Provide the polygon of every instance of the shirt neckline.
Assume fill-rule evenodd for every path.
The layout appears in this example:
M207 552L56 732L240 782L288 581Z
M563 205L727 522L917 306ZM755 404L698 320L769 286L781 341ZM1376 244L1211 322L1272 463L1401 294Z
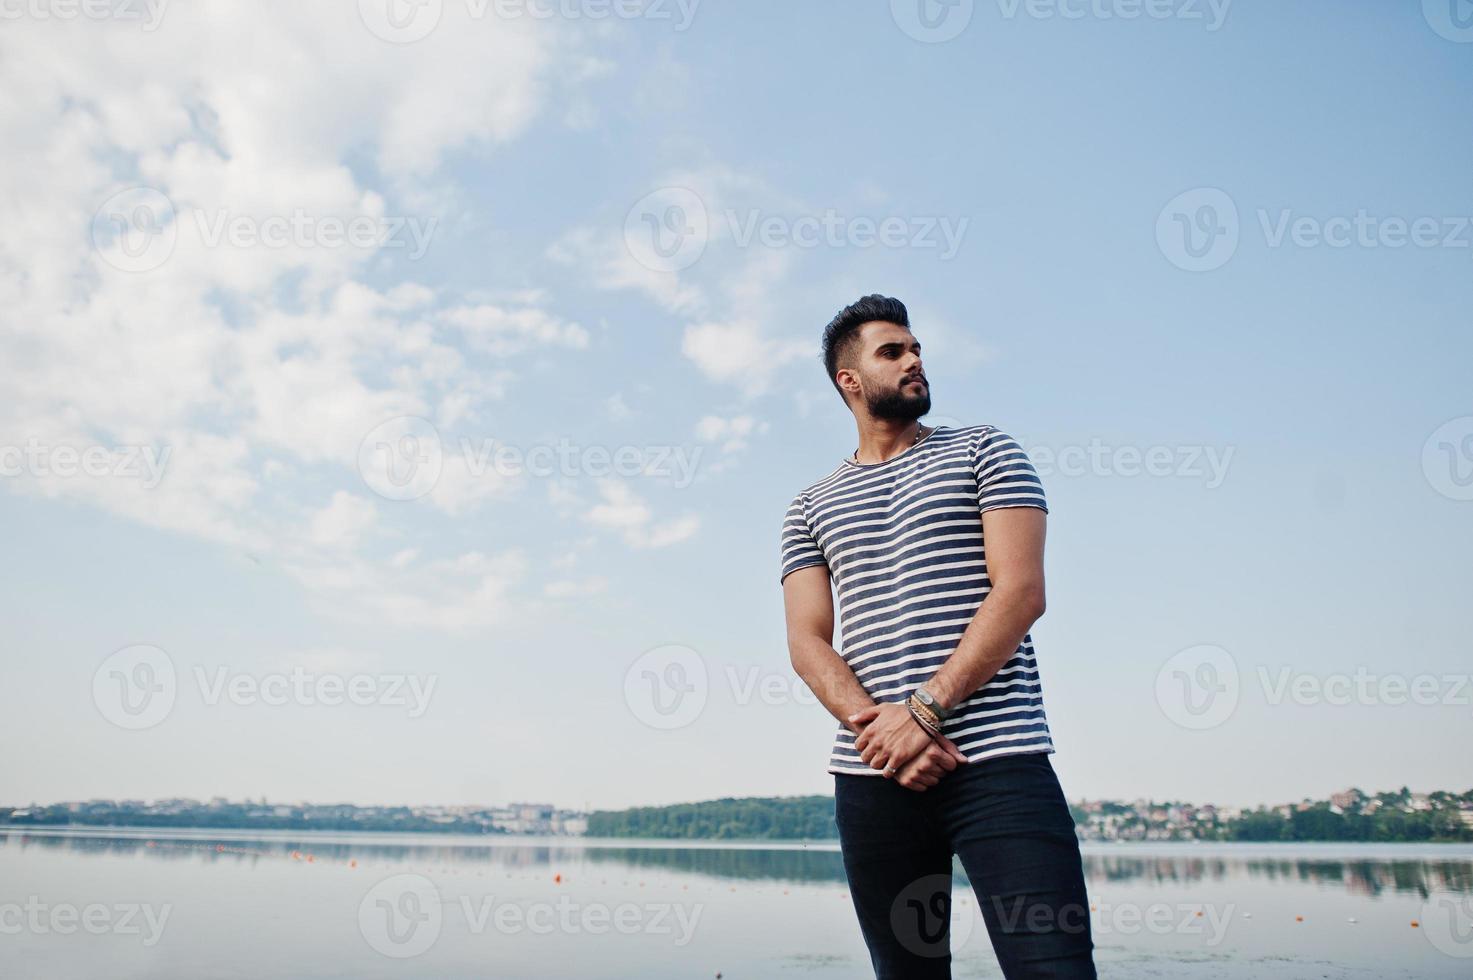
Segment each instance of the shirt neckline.
M842 462L848 466L858 469L869 469L882 467L901 459L925 444L938 432L947 426L937 425L931 432L895 456L883 461L868 464L858 463L848 458L844 458Z

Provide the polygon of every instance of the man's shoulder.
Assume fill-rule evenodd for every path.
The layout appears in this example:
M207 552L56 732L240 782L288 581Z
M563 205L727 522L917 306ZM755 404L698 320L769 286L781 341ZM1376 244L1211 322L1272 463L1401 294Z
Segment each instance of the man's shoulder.
M839 465L829 471L821 477L799 490L792 496L789 507L811 498L825 488L830 486L850 468L841 462Z

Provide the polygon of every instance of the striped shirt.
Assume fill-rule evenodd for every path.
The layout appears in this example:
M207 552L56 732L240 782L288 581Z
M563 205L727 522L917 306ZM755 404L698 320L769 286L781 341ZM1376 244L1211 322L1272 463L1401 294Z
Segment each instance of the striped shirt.
M786 513L781 534L781 578L804 566L826 565L838 594L841 620L841 656L876 703L903 701L935 673L952 653L990 589L981 513L995 508L1030 506L1048 511L1041 483L1025 453L1013 438L988 424L955 428L943 425L892 459L871 465L848 461L796 495ZM1014 753L1053 753L1031 636L1025 635L1015 653L991 679L955 708L941 728L971 762ZM852 732L840 724L827 772L880 775L860 759Z

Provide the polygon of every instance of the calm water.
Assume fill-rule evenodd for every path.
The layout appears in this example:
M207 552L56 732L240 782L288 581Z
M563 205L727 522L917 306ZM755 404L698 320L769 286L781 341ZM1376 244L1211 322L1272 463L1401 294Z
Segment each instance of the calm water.
M858 977L869 976L836 845L672 845L654 842L404 835L109 830L83 833L0 830L0 976L25 978L400 977ZM1098 963L1103 977L1473 977L1473 847L1393 845L1087 845L1086 854ZM999 976L972 894L959 873L951 923L955 976Z

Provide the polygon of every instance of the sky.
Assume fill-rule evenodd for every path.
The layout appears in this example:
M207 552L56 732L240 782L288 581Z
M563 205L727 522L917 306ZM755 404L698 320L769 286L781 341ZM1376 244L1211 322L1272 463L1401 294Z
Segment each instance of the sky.
M789 501L855 449L855 426L818 360L822 327L843 305L874 291L906 301L933 387L931 425L995 424L1030 451L1049 497L1048 610L1033 630L1060 778L1068 797L1272 804L1345 789L1466 790L1473 709L1467 603L1473 547L1473 184L1473 12L1466 0L1262 3L1192 0L662 2L386 0L245 4L7 3L0 33L0 177L7 234L0 235L0 536L0 658L0 804L181 797L390 804L550 803L579 809L832 791L825 765L834 724L789 667L778 578L780 524Z

